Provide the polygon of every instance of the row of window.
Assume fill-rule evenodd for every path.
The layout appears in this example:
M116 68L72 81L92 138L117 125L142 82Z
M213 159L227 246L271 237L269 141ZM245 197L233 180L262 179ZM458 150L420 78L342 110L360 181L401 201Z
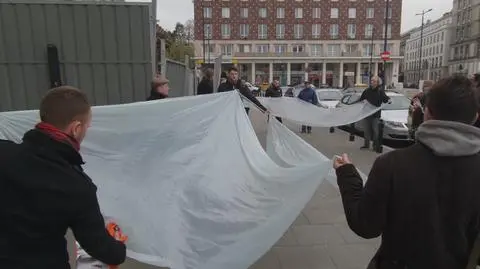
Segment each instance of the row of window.
M421 68L438 68L442 67L443 61L443 56L439 56L439 57L432 58L430 59L426 59L423 61L421 62L424 62L424 66ZM406 70L418 70L420 66L419 65L419 60L414 61L408 62L406 64Z
M428 57L433 56L437 54L443 54L444 52L444 44L440 44L435 46L427 48L423 48L422 56L424 56ZM415 51L406 53L405 58L406 61L416 59L419 57L419 51L417 50Z
M203 18L213 18L213 12L212 7L203 7ZM269 16L267 7L258 8L258 18L268 18ZM231 17L231 8L227 7L222 7L221 12L221 17L227 19ZM294 8L294 15L296 19L300 19L304 18L304 8ZM276 19L282 19L286 16L284 7L277 7L276 10ZM375 16L375 9L371 7L366 8L365 18L369 19L373 19ZM339 8L330 8L330 18L335 19L339 18L340 14ZM312 18L321 18L321 7L316 7L312 9ZM240 18L249 18L249 8L240 8L239 10ZM348 18L353 19L357 18L357 8L348 8ZM388 10L388 17L392 19L392 10L390 7ZM382 9L384 17L385 19L385 9Z
M232 56L234 52L243 53L273 53L277 54L288 53L298 54L306 52L307 46L304 44L297 44L289 46L286 44L277 44L273 45L265 44L254 45L248 44L237 44L236 46L233 44L220 44L220 51L223 55ZM331 57L340 56L342 52L347 53L354 53L359 52L360 45L356 44L346 44L342 51L342 44L331 44L327 45L317 44L312 44L308 46L311 57L312 56L321 56L325 55ZM383 45L368 44L364 44L360 47L362 48L361 55L365 57L371 56L372 52L376 49L377 52L383 51ZM205 45L204 53L211 53L213 54L217 52L215 44ZM388 44L387 50L391 52L394 48L394 44ZM323 51L325 47L326 51Z
M422 46L434 44L444 40L444 32L440 32L442 33L436 33L436 34L424 37L423 36ZM409 42L407 45L407 50L409 50L416 49L420 47L420 40L417 40L413 42Z
M304 37L307 26L300 24L293 24L293 35L295 39L300 39ZM247 24L239 24L239 34L241 38L247 39L251 37L251 25ZM268 39L268 24L257 24L257 39ZM230 24L221 24L220 27L222 39L230 39L232 35L232 28ZM275 35L277 39L284 39L286 34L286 24L275 24ZM322 34L322 29L321 24L311 24L311 32L312 38L320 38ZM351 39L355 39L357 35L357 28L355 24L347 24L347 38ZM329 34L332 39L337 39L340 34L339 24L331 24L329 30ZM209 24L205 24L204 33L204 37L211 40L213 36L213 25ZM371 38L373 34L374 28L373 24L366 24L364 31L364 38ZM392 29L391 24L388 24L387 29L387 38L391 38L391 33ZM385 38L385 25L383 25L382 38Z
M313 0L311 1L318 2L329 1L327 0ZM254 1L256 0L239 0L242 2ZM331 2L338 2L343 0L328 0ZM368 2L374 2L377 0L365 0ZM275 0L278 2L285 2L285 0ZM347 0L350 2L357 2L357 0ZM257 0L260 2L265 2L268 0ZM295 0L295 2L303 2L303 0ZM213 0L202 0L206 2L210 2ZM228 2L231 0L223 0L222 1ZM391 2L397 1L395 0L389 0ZM388 0L383 0L386 2ZM232 0L235 1L237 0Z

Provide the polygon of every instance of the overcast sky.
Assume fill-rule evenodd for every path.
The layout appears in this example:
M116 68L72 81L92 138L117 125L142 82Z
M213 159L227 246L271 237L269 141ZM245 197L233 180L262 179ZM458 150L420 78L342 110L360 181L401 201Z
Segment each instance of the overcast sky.
M450 11L452 7L453 0L403 0L402 25L402 33L412 28L420 25L422 17L414 15L425 9L433 8L433 11L426 15L426 19L430 19L434 20L441 17L443 13ZM161 26L170 30L173 29L177 22L185 23L189 19L193 19L193 0L157 0L158 4L158 19ZM152 0L128 0L126 1L149 2ZM339 0L343 2L348 0ZM392 0L396 2L400 0Z

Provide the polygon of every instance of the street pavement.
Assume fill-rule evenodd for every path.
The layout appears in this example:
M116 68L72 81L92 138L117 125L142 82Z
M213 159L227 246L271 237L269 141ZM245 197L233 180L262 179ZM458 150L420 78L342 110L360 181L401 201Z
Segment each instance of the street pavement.
M261 258L248 269L364 269L378 247L380 239L366 240L357 237L348 227L344 213L340 196L337 188L325 180L320 186L310 201L281 239ZM299 134L303 139L312 145L329 158L336 154L347 153L360 171L366 174L370 171L371 166L378 154L371 151L359 151L363 141L357 137L352 143L348 139L348 134L336 128L334 133L329 133L329 128L313 128L312 134ZM265 145L266 133L266 121L264 116L255 110L251 111L252 123L262 145ZM121 266L122 269L153 269L158 267L142 264L129 259L126 263ZM287 126L298 133L300 127L293 124L286 123ZM72 237L70 233L68 237L70 253L73 249ZM386 147L383 152L389 152L390 148Z

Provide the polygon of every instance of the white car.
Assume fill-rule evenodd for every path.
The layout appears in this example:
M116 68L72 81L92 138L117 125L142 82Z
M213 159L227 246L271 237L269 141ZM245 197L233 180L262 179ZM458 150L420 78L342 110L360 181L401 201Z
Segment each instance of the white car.
M336 89L322 88L324 89L316 89L316 92L319 103L324 107L329 108L335 108L343 96L342 92L340 90Z
M410 99L403 95L395 92L391 92L387 91L386 94L391 99L391 103L384 106L381 113L381 118L385 124L384 127L383 139L392 140L411 140L407 124L408 116L408 112L410 104ZM361 92L357 92L353 93L348 93L344 95L336 107L355 103L361 96ZM362 122L355 123L355 129L362 132L364 128Z

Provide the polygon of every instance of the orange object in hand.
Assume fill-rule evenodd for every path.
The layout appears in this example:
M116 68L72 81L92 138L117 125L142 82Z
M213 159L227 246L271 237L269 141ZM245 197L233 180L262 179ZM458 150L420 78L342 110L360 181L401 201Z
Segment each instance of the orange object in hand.
M108 233L118 241L124 243L128 240L128 236L122 233L121 229L117 224L113 222L109 222L106 227ZM120 267L113 265L109 265L109 269L117 269Z

